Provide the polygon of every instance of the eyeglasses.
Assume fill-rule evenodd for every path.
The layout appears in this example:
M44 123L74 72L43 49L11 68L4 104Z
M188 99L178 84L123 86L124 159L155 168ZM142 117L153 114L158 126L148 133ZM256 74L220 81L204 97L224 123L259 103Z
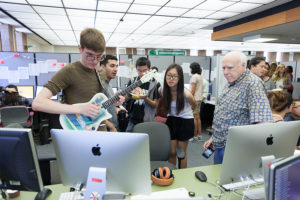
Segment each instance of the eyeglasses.
M174 80L178 79L179 76L169 74L168 73L166 77L169 79L174 79Z
M292 108L299 109L300 109L300 106L295 106Z
M144 73L148 72L148 69L144 70L137 70L138 73Z
M87 53L86 57L88 61L92 61L97 60L99 62L104 60L105 56L103 55L98 56L91 54Z

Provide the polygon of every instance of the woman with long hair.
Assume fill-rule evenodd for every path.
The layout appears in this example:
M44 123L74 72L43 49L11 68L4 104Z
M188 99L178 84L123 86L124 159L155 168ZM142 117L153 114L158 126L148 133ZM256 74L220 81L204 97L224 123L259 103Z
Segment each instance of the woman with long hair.
M190 82L191 92L195 99L197 103L195 108L193 112L194 116L194 137L190 139L191 142L196 141L201 141L202 139L202 131L200 114L201 106L203 99L203 93L202 89L203 85L203 79L201 75L202 71L201 67L200 67L199 63L194 62L190 64L190 69L192 76L190 80Z
M12 88L17 92L11 92L5 91L5 93L4 95L0 97L0 107L5 106L9 106L24 105L28 107L30 104L29 100L22 96L20 96L17 87L14 85L7 85L6 88Z
M283 64L279 64L276 69L274 74L272 78L275 84L275 88L278 89L282 89L283 91L287 91L287 88L291 87L291 80L288 76L287 72L285 70L285 65Z
M265 86L268 91L275 89L275 84L272 78L268 76L269 71L270 67L268 63L266 61L266 65L264 66L264 70L262 74L262 78L264 82Z
M176 165L176 153L175 149L178 146L182 147L185 153L185 158L181 162L181 168L187 168L187 152L188 140L193 137L194 133L194 127L193 110L196 106L196 102L192 94L188 90L184 89L184 80L183 71L181 66L177 64L171 64L167 69L165 73L164 82L163 88L159 88L159 91L162 96L163 100L162 101L164 110L168 113L168 115L166 123L170 129L171 139L171 154L169 160L170 163Z

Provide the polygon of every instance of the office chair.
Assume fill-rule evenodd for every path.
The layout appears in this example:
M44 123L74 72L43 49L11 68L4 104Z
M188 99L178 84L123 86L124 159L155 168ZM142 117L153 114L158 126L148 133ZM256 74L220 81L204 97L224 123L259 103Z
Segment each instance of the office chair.
M147 133L149 136L150 154L151 168L152 170L157 168L166 166L170 168L171 169L176 169L176 166L168 162L167 162L170 156L171 145L171 141L169 129L167 125L163 123L157 122L143 122L145 123L140 123L134 126L133 131L135 133ZM176 150L178 162L178 168L180 168L180 161L185 158L185 154L182 148L177 146Z
M31 121L28 121L28 120L30 116L29 112L26 106L7 106L5 107L0 108L1 120L2 126L5 127L9 125L10 125L10 127L14 126L11 124L18 124L25 128L27 128L31 126L32 119Z

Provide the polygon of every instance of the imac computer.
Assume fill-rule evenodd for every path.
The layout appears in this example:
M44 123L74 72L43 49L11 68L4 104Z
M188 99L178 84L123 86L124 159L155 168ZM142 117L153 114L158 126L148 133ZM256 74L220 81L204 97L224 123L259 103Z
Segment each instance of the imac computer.
M39 192L43 191L43 184L40 170L38 162L37 155L31 131L31 129L2 128L0 128L0 189L3 190L8 189L17 190L34 191Z
M19 94L20 95L27 98L32 99L33 99L34 95L34 86L32 85L17 85L18 90Z
M295 200L300 199L300 188L299 190L300 182L300 155L295 155L282 160L271 165L269 171L269 199L267 200Z
M106 168L106 191L118 193L133 194L151 194L151 189L149 143L149 139L147 134L133 133L122 133L79 131L56 129L52 129L51 133L57 157L59 172L63 184L67 186L75 187L79 184L87 185L86 183L90 167L102 168Z
M43 86L38 86L37 85L36 90L35 96L37 96L41 90L42 90ZM56 95L54 96L52 96L51 99L56 100L58 99L58 96Z
M263 175L261 163L261 157L264 156L274 155L276 159L292 156L296 148L296 144L300 133L300 121L292 121L294 122L271 123L266 123L253 125L230 127L227 140L219 182L222 185L234 182L239 182L242 178L249 177L258 178Z

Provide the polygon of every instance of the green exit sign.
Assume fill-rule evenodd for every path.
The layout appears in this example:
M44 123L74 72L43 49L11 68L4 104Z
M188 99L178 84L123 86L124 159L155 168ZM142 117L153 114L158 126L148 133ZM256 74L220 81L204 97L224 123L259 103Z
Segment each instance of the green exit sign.
M166 55L181 56L185 56L186 54L186 52L184 51L179 51L165 50L158 50L158 55Z

